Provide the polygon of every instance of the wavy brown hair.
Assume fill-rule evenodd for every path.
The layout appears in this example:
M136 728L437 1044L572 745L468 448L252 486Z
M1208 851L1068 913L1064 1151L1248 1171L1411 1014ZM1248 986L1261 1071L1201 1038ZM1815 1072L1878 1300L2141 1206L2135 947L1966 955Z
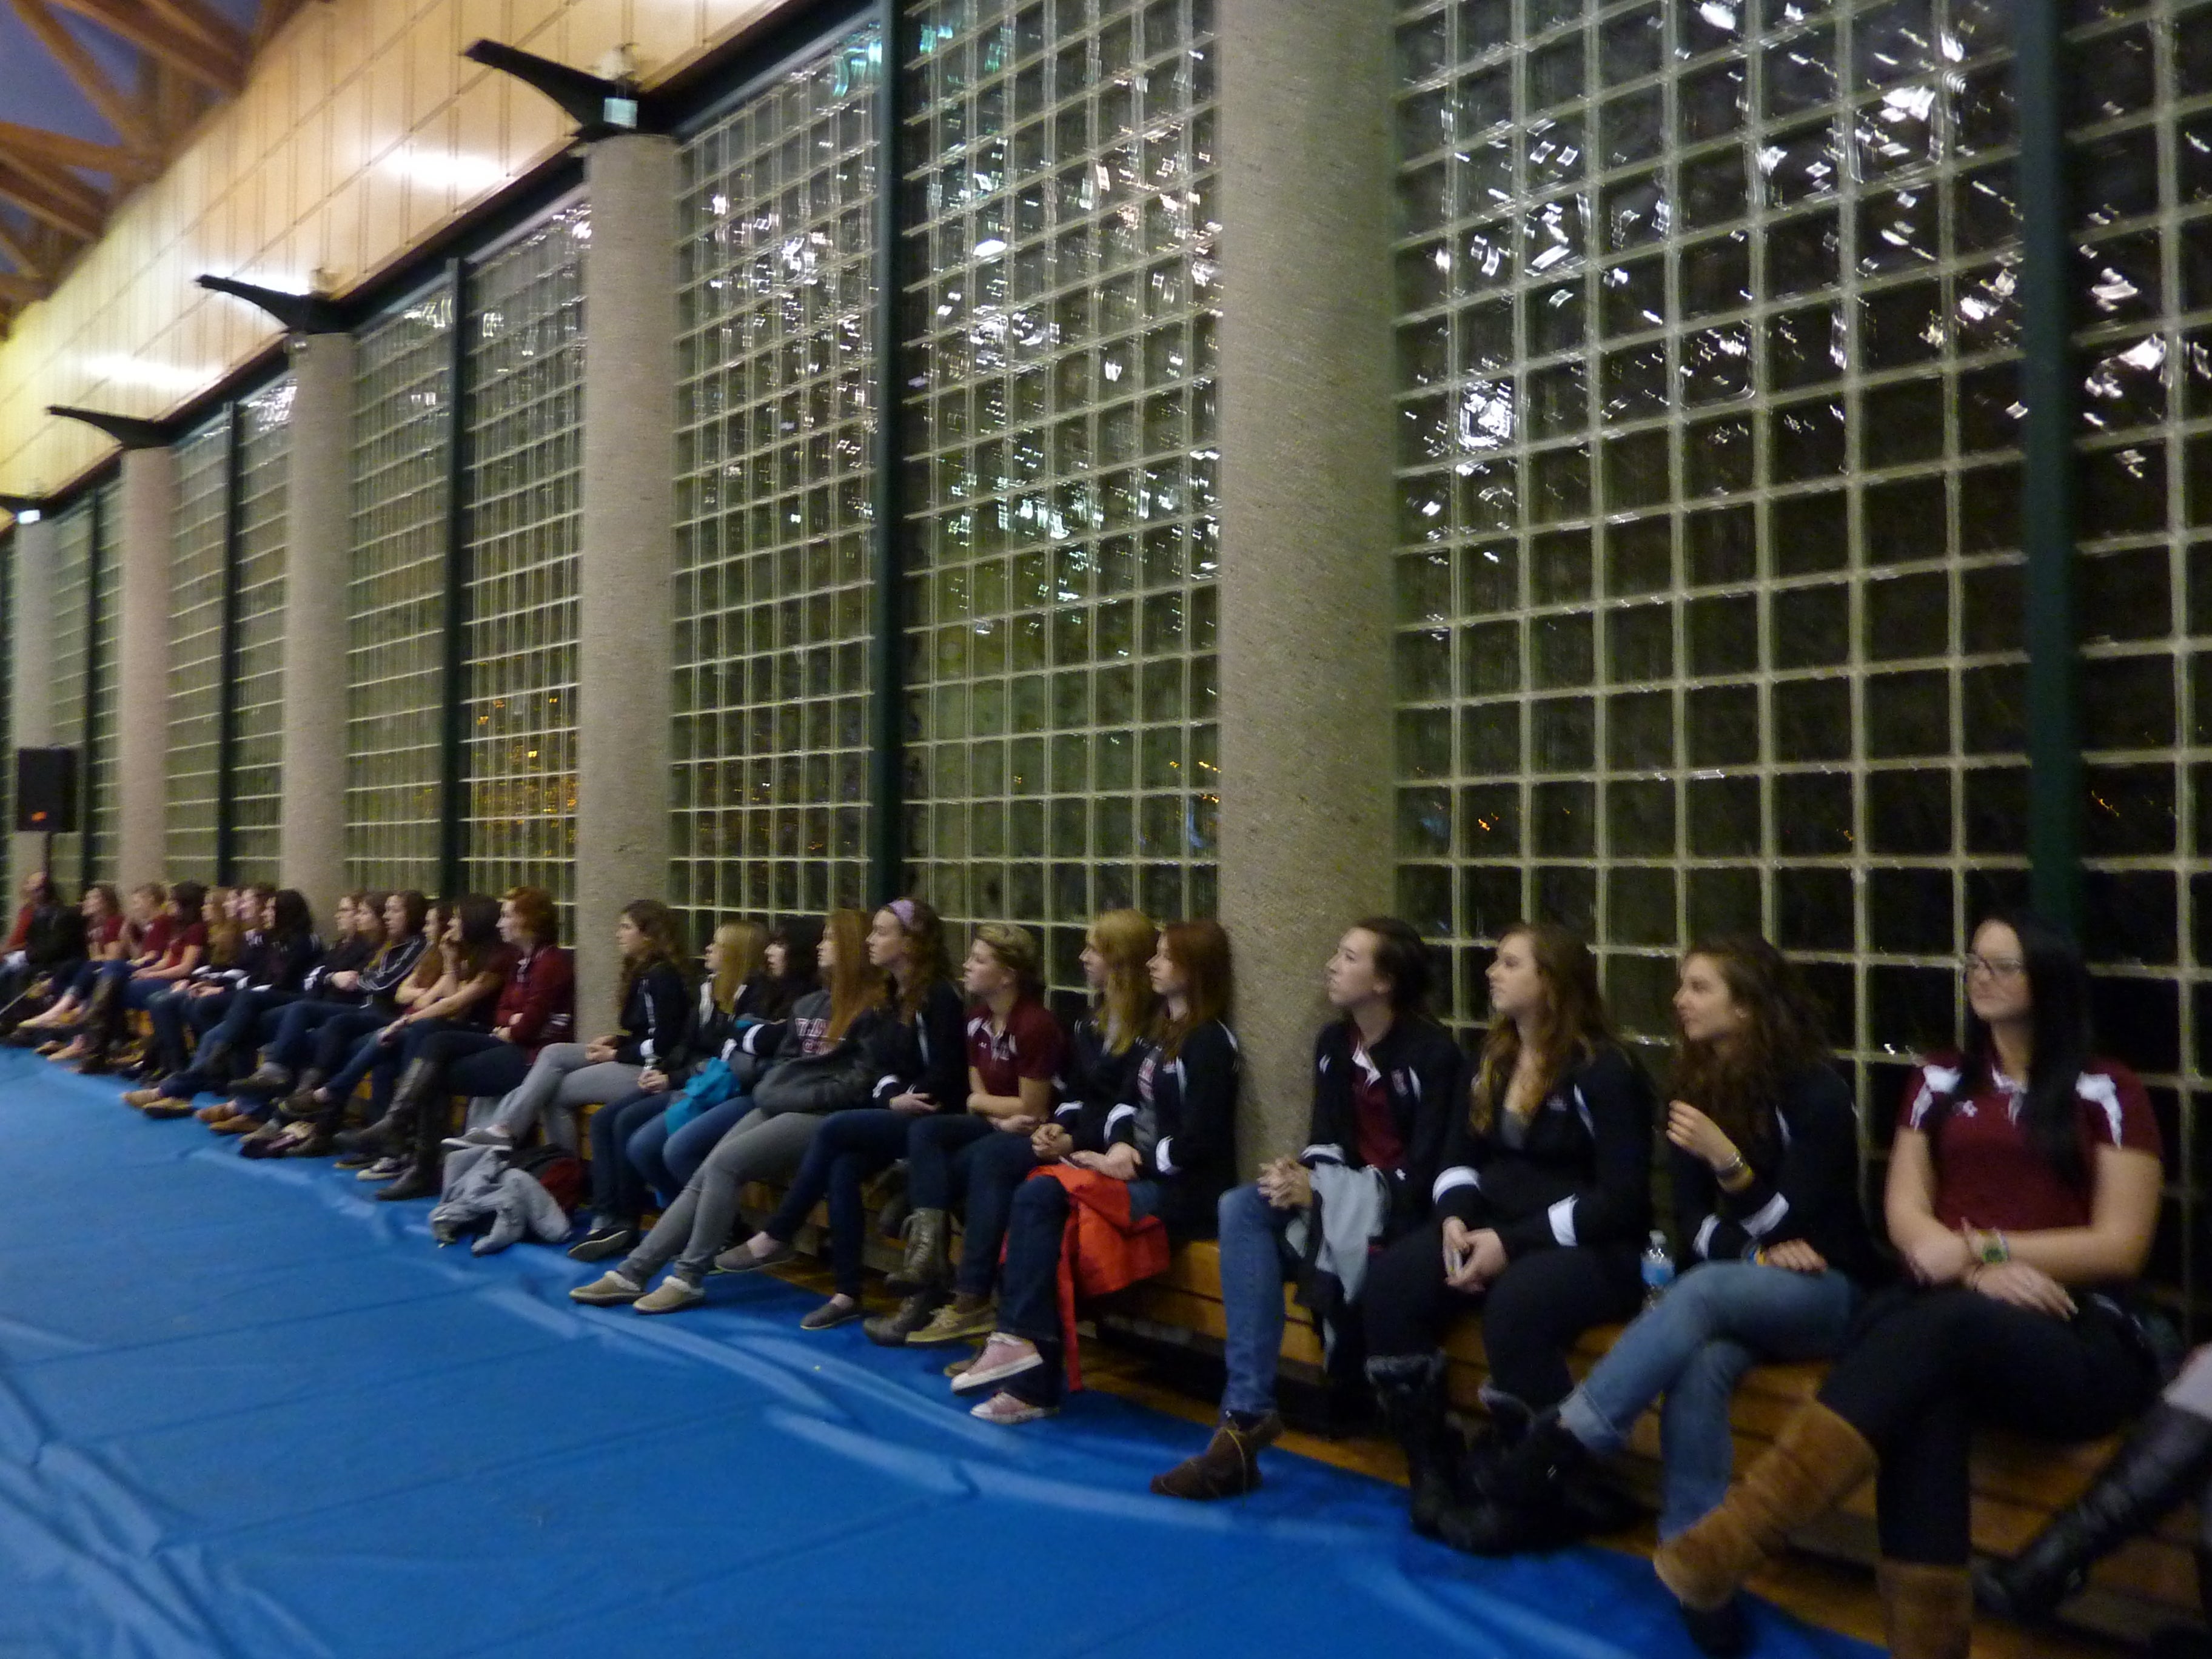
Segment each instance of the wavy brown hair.
M1540 1086L1534 1097L1539 1103L1548 1097L1565 1073L1593 1058L1600 1047L1613 1042L1613 1036L1599 985L1595 959L1580 938L1559 923L1542 921L1514 923L1499 935L1499 946L1516 938L1526 941L1547 994L1547 1007L1532 1042L1537 1054ZM1522 1053L1518 1024L1503 1016L1494 1019L1484 1041L1470 1096L1470 1123L1478 1133L1489 1133Z
M912 1024L930 990L951 979L944 927L939 914L927 902L904 896L884 906L908 938L905 971L897 978L896 1011L902 1023Z
M636 956L625 957L622 963L617 1007L627 1006L628 999L637 980L656 964L665 963L675 968L689 986L684 949L676 914L667 904L656 899L641 898L627 904L621 912L645 938L645 948Z
M1684 963L1703 957L1718 971L1733 1001L1747 1016L1738 1031L1724 1041L1678 1039L1669 1083L1670 1097L1692 1104L1746 1151L1774 1137L1776 1101L1788 1079L1829 1059L1823 1014L1794 965L1772 945L1758 935L1741 934L1700 940L1685 955Z
M1210 919L1170 923L1161 931L1158 946L1185 975L1185 1012L1179 1019L1170 1015L1164 1000L1158 1018L1158 1034L1163 1059L1174 1060L1188 1034L1212 1020L1227 1021L1233 996L1233 965L1230 938L1219 923Z

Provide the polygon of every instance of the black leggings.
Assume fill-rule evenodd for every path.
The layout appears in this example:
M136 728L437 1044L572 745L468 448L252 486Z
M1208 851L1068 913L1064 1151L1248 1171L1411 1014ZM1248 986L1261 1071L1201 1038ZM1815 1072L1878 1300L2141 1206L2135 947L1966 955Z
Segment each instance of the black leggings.
M1961 1287L1884 1291L1868 1305L1820 1392L1820 1401L1857 1429L1880 1455L1877 1508L1881 1552L1890 1560L1949 1566L1966 1564L1970 1548L1968 1455L1972 1425L1985 1422L2061 1443L2087 1440L2110 1433L2141 1411L2156 1392L2157 1378L2117 1310L2078 1294L2081 1312L2069 1321L2032 1312Z
M1565 1398L1573 1386L1565 1356L1583 1333L1594 1326L1633 1317L1641 1300L1640 1273L1634 1254L1571 1246L1536 1251L1512 1261L1483 1296L1469 1296L1446 1285L1443 1263L1442 1223L1436 1220L1399 1240L1371 1262L1363 1297L1368 1354L1377 1359L1437 1351L1450 1321L1480 1306L1491 1385L1534 1410L1547 1409Z

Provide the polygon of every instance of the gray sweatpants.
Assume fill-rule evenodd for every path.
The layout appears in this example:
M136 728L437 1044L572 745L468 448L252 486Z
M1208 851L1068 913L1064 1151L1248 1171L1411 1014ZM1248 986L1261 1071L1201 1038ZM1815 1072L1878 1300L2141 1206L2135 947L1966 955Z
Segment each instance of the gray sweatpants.
M715 1146L652 1231L618 1269L634 1282L641 1284L673 1256L675 1273L696 1284L707 1277L715 1256L727 1245L738 1218L741 1189L752 1181L787 1179L796 1173L807 1147L823 1119L818 1115L793 1112L769 1117L756 1108L735 1123Z
M2201 1416L2212 1417L2212 1344L2196 1348L2173 1381L2167 1386L2162 1396L2166 1403Z
M489 1122L508 1132L514 1144L521 1144L544 1116L548 1140L572 1152L577 1149L576 1109L583 1105L611 1103L635 1093L642 1066L616 1062L586 1063L584 1044L550 1044L541 1050L522 1083L505 1097Z

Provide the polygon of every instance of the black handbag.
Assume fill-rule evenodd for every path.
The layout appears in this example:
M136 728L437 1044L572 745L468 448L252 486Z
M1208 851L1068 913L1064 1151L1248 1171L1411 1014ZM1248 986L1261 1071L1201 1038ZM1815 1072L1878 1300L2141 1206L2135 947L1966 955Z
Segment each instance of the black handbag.
M871 1080L868 1059L859 1044L849 1041L825 1053L795 1057L775 1066L752 1087L752 1106L770 1116L796 1113L818 1114L866 1103Z

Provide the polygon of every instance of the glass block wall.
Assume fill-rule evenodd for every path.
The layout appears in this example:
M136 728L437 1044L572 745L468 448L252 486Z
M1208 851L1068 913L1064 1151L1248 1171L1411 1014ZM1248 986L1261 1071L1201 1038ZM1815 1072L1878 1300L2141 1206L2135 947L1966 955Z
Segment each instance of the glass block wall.
M274 882L278 877L281 816L280 769L283 714L282 669L286 557L286 507L289 453L289 416L295 386L289 376L240 404L234 728L229 803L233 874L239 882Z
M45 624L52 630L52 678L49 691L50 743L55 746L82 750L85 731L85 686L89 593L93 554L94 506L91 495L86 495L57 518L52 543L52 611ZM82 852L80 833L55 836L49 873L58 884L73 888L81 876ZM80 769L78 811L81 824L84 811L84 775Z
M212 879L216 872L224 597L230 439L228 406L175 445L176 507L172 524L169 591L165 861L172 878Z
M452 305L442 289L376 322L359 336L356 379L352 504L353 559L349 589L348 780L345 820L348 880L366 885L434 890L439 879L447 564L446 556Z
M1994 897L2021 891L2024 844L2015 380L2018 254L2002 9L1971 0L1797 7L1474 0L1401 7L1398 763L1401 905L1424 930L1457 945L1456 1013L1480 1018L1486 944L1517 915L1558 917L1597 942L1614 1009L1630 1032L1663 1040L1677 953L1701 934L1759 929L1808 964L1881 1139L1910 1055L1955 1030L1962 928Z
M690 139L679 155L679 364L672 855L669 896L702 940L720 915L811 913L865 902L877 352L875 259L880 31L867 27L835 43Z
M2156 1281L2189 1286L2202 1334L2206 1188L2212 1176L2212 1131L2197 1121L2212 1074L2212 878L2200 872L2212 830L2212 546L2201 526L2212 522L2212 8L2113 3L2069 35L2066 53L2076 77L2069 123L2074 175L2081 415L2076 599L2082 646L2080 708L2087 763L2085 939L2096 976L2096 1019L2106 1044L2147 1075L2167 1140L2170 1187L2153 1270Z
M477 266L470 277L463 410L466 460L466 616L464 762L466 887L495 893L521 883L545 887L566 907L572 898L576 780L577 548L584 326L582 264L590 235L587 210L577 206L557 213Z
M85 814L88 866L94 879L114 879L118 850L118 602L121 520L118 483L111 483L100 488L90 577L92 600L88 648L91 659L91 689L86 708L85 745L90 760L86 773Z
M910 82L902 210L912 284L902 297L907 410L907 849L914 885L957 924L1002 917L1045 927L1054 987L1077 987L1083 927L1101 909L1134 903L1162 921L1212 914L1218 810L1215 361L1219 295L1214 43L1211 0L1063 0L1022 7L935 0L912 8L902 69Z

